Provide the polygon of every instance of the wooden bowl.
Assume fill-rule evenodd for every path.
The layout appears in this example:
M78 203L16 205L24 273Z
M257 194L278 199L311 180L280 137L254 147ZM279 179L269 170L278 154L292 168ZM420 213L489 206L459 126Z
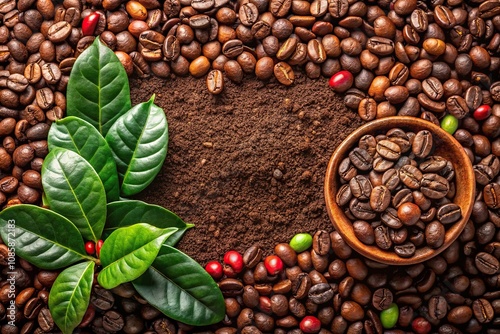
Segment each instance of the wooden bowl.
M443 251L455 241L465 227L471 213L475 194L475 178L471 163L461 145L449 134L439 127L421 118L397 116L376 120L362 126L348 136L337 148L330 159L327 169L325 183L325 198L328 213L334 227L351 247L360 254L375 261L392 265L409 265L419 263L434 257ZM376 135L385 133L392 128L400 128L406 131L417 132L421 130L429 130L434 136L434 155L440 155L452 162L455 172L456 197L452 201L461 207L462 218L447 229L443 245L435 250L429 247L417 248L416 253L410 258L402 258L391 251L385 251L374 245L366 245L357 239L354 233L351 220L347 218L343 211L336 203L336 194L341 185L338 170L340 164L352 149L357 146L359 139L366 134Z

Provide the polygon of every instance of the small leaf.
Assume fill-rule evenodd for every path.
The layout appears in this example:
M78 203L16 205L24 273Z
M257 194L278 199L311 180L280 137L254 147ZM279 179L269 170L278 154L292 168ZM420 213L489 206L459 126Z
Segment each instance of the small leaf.
M48 203L51 209L61 214L73 222L86 240L92 240L96 242L100 239L105 222L106 214L106 196L104 187L97 173L87 161L75 152L61 148L54 148L46 157L42 166L42 182Z
M95 263L91 261L87 261L70 267L61 272L58 276L50 290L48 305L54 321L64 334L70 334L81 323L89 304L92 286Z
M125 196L130 196L138 193L147 187L153 180L160 170L167 154L168 136L168 126L164 111L153 103L154 95L148 102L142 103L135 106L117 120L113 125L107 134L106 139L113 153L120 177L121 185L121 194Z
M96 38L93 44L86 49L77 59L73 66L70 76L67 88L67 116L76 116L87 121L95 127L104 137L112 125L119 117L129 110L131 106L130 95L130 89L127 75L123 66L112 50L102 43L99 38Z
M69 116L55 122L51 127L48 136L48 142L49 150L59 147L68 149L78 154L88 161L98 174L105 188L108 202L116 201L119 197L119 191L118 174L111 150L104 138L91 124L82 119L73 116Z
M107 204L107 218L104 233L110 233L117 229L117 228L129 226L140 222L149 224L159 228L175 227L179 229L166 240L165 244L173 246L179 241L186 230L194 226L193 224L187 224L182 221L183 220L170 211L160 206L150 204L136 200L124 200Z
M201 326L219 322L224 318L225 310L224 299L220 290L215 282L205 270L195 261L185 254L172 247L164 245L150 268L140 277L132 282L139 294L155 307L169 317L187 324Z
M103 268L98 277L99 284L104 288L111 289L123 283L131 281L142 275L154 260L163 242L178 229L172 228L160 229L150 225L141 223L118 229L111 234L106 240L103 245L100 252L100 258Z
M81 260L90 258L85 254L84 243L80 233L73 223L64 217L52 211L34 205L20 204L8 208L0 212L0 234L3 240L7 245L10 240L15 242L16 255L24 259L38 267L44 269L52 270L62 268Z

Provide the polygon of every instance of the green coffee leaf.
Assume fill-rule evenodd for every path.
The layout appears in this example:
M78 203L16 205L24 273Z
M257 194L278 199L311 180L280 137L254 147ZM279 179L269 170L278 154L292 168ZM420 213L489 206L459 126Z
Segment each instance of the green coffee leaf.
M64 216L72 221L86 240L92 240L96 242L100 239L104 225L106 216L106 196L104 187L97 173L85 159L73 151L61 148L54 148L46 157L42 166L42 181L47 201L51 209Z
M160 170L167 154L168 136L168 126L164 111L153 103L154 95L148 102L142 103L135 106L117 120L110 129L106 137L106 139L113 153L120 177L121 185L121 194L124 196L130 196L138 193L147 187L154 179Z
M51 288L48 303L50 311L54 321L64 334L71 334L76 327L81 323L89 304L92 286L95 263L91 261L87 261L70 267L60 273Z
M220 290L215 282L207 272L195 261L185 254L172 247L164 245L150 268L141 276L132 283L142 297L170 318L189 324L198 326L207 325L219 322L224 318L225 310L224 299Z
M22 204L10 207L0 212L0 234L3 241L7 244L11 243L15 250L17 255L38 267L44 269L52 270L62 268L79 261L90 258L85 254L84 243L80 233L74 224L66 218L55 212L33 205Z
M112 50L102 43L99 38L96 38L93 44L86 49L77 59L73 66L70 76L67 89L67 116L76 116L87 121L95 127L104 137L112 125L119 117L129 110L131 106L130 95L130 89L127 75L121 63Z
M165 244L173 246L179 241L186 230L194 226L193 224L186 224L175 214L161 206L149 204L138 200L124 200L107 204L107 219L103 234L110 233L119 228L129 226L140 222L149 224L159 228L175 227L179 229L167 239Z
M84 120L73 116L69 116L55 122L51 127L48 136L48 141L49 151L57 147L65 148L77 153L89 162L99 176L105 188L108 202L119 200L119 190L118 175L115 162L110 149L104 138L91 124Z
M104 288L111 289L123 283L131 281L143 274L155 259L162 244L168 237L178 230L175 228L168 228L162 229L146 224L141 223L118 229L111 234L105 241L100 252L100 258L103 268L98 277L99 284Z

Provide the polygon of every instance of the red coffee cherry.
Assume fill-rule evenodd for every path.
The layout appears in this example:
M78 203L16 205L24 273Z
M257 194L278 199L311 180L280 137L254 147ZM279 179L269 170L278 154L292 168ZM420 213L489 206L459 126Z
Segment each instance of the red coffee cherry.
M431 332L431 325L428 320L422 317L416 317L412 322L412 327L413 331L417 334L426 334Z
M488 105L480 105L473 113L473 118L478 121L484 120L485 119L489 117L491 113L491 107Z
M334 74L329 80L329 85L334 91L338 93L342 93L348 90L352 86L353 82L354 79L352 74L349 71L343 70Z
M99 20L100 14L96 12L94 12L84 18L82 22L82 32L83 36L92 36L94 33L97 26L97 24Z
M224 263L228 265L233 269L235 273L239 273L243 270L244 264L242 255L238 252L234 250L229 250L224 256L224 260L223 258Z
M97 243L96 244L96 251L97 257L100 257L100 253L102 246L104 242L102 239L100 241L99 239Z
M88 253L86 254L93 255L95 252L95 243L92 241L87 241L85 244L85 251Z
M278 274L282 271L284 266L282 260L276 255L271 255L266 257L264 263L267 271L271 276Z
M300 329L305 333L318 333L321 329L321 323L319 319L313 316L305 316L300 323Z
M221 263L217 261L213 260L215 261L211 261L206 264L205 269L210 276L216 280L219 280L223 275L223 268Z

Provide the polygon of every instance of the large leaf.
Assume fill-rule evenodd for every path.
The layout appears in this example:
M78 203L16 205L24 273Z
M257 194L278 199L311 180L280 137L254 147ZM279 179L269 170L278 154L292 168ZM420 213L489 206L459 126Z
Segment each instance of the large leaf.
M195 261L185 254L172 247L164 245L150 268L140 277L132 282L138 293L150 303L169 317L188 324L201 326L216 323L223 319L225 312L225 306L223 296L217 285L208 273Z
M149 204L138 200L124 200L107 204L107 218L104 233L110 233L118 228L132 225L138 223L146 223L159 228L175 227L179 229L166 240L165 244L173 246L178 242L186 230L194 226L193 224L187 224L175 214L161 206Z
M80 117L96 127L99 132L105 136L112 124L131 107L130 94L130 89L127 75L121 63L112 50L102 43L99 38L96 38L93 44L84 51L77 59L72 69L67 88L67 115Z
M154 95L148 102L142 103L135 106L115 122L107 134L106 139L113 153L120 177L121 185L121 193L125 196L130 196L138 193L147 187L153 180L160 170L167 154L168 134L168 126L164 111L153 103Z
M70 334L81 323L89 304L92 286L95 262L88 261L69 267L60 273L51 288L48 303L50 311L54 321L64 334Z
M105 222L106 214L106 196L104 187L98 175L91 165L82 157L73 151L61 148L54 148L46 157L42 166L42 182L47 200L51 209L61 214L73 222L86 240L92 240L96 242L100 239Z
M105 188L108 202L119 200L119 190L118 175L115 162L110 149L104 138L91 124L84 120L73 116L69 116L53 123L48 134L48 142L49 150L59 147L68 149L77 153L88 161L98 174Z
M40 268L51 270L62 268L79 261L83 259L89 258L85 252L83 240L78 230L71 221L60 215L52 211L33 205L22 204L10 207L0 212L0 234L3 241L7 244L12 243L17 255Z
M131 281L142 275L155 259L162 244L165 240L177 230L176 228L170 228L162 229L146 224L136 224L131 226L118 229L111 234L106 240L101 248L100 255L101 265L104 267L98 276L98 281L101 286L107 289L111 289L123 283Z

